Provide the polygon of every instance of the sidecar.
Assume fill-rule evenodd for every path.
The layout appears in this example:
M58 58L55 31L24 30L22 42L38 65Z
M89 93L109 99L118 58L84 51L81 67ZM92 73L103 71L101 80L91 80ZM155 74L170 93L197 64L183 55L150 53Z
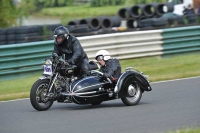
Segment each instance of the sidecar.
M121 74L121 76L117 79L105 79L101 76L104 74L96 70L92 70L92 72L91 76L86 77L82 79L75 81L70 85L69 90L68 92L63 92L60 97L60 101L67 102L72 102L78 104L89 104L96 105L100 104L104 101L112 100L116 99L121 98L124 104L128 106L133 105L137 105L140 100L144 91L151 91L152 89L146 77L139 71L135 69L131 68L127 68L125 72Z

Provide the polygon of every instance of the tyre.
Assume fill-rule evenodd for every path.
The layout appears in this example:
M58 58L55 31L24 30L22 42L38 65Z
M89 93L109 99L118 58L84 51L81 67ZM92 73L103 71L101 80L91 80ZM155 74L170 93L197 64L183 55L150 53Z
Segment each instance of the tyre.
M146 18L148 19L144 19L140 21L140 26L141 28L152 27L152 25L153 23L151 18Z
M51 98L45 96L47 92L49 84L49 80L47 79L40 80L40 79L36 81L33 85L30 92L30 101L33 107L34 108L39 111L44 111L49 109L52 105L54 101L54 100L55 99ZM54 85L52 89L53 91L54 87Z
M0 35L0 41L6 41L7 39L6 40L6 35Z
M0 29L0 35L6 35L7 31L7 29Z
M154 18L153 21L153 26L156 27L165 27L168 23L168 22L167 18Z
M0 41L0 45L6 45L8 43L6 42Z
M127 91L127 95L129 96L122 98L121 99L122 101L125 105L130 106L137 105L139 102L142 96L142 92L139 85L138 86L137 82L132 83L127 80L131 80L130 79L129 77L126 81L127 83L126 87L128 87Z
M176 16L176 20L178 24L179 25L183 25L184 24L184 20L182 19L185 17L181 16Z

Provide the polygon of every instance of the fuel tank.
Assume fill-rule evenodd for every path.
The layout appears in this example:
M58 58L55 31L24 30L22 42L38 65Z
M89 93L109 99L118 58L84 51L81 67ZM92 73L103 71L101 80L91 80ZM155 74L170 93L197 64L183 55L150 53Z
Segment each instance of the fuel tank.
M70 85L70 92L69 92L71 97L71 101L72 101L78 104L84 104L91 103L91 101L92 101L98 98L98 99L105 100L108 98L108 94L107 89L111 88L111 84L107 81L106 81L101 78L95 76L91 76L89 77L88 77L78 80L74 82ZM104 99L101 99L102 98Z

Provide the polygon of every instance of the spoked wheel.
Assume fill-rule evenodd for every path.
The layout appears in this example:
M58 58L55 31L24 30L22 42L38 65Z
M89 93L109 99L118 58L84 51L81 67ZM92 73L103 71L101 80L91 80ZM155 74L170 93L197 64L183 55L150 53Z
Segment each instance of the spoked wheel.
M139 85L135 82L127 85L128 88L127 92L128 90L127 95L129 96L122 98L121 99L125 105L129 106L133 105L137 105L139 102L142 96L142 93Z
M47 93L49 84L49 80L48 79L40 80L40 79L36 81L33 85L31 89L30 96L30 100L32 105L35 109L39 111L43 111L49 109L52 105L54 101L53 98L49 98L52 97L48 95L47 97ZM52 89L53 91L53 88Z

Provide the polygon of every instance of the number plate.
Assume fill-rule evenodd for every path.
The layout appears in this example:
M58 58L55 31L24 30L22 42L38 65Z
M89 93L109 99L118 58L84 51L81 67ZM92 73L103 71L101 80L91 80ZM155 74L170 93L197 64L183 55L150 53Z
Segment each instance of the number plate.
M50 65L43 65L44 70L43 74L52 75L52 66Z

